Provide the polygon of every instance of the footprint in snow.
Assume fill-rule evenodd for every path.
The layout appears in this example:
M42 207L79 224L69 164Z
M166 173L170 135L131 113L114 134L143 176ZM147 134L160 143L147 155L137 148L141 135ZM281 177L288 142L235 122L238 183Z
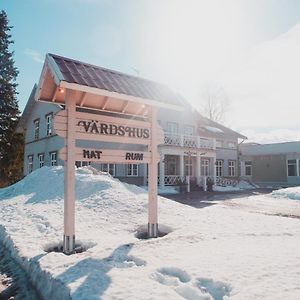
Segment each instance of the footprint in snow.
M225 300L230 293L231 289L229 285L225 283L218 281L215 282L211 279L203 278L199 278L194 282L192 282L191 277L187 272L178 268L174 267L165 267L159 269L151 276L154 280L163 285L173 288L176 293L185 299L190 300Z

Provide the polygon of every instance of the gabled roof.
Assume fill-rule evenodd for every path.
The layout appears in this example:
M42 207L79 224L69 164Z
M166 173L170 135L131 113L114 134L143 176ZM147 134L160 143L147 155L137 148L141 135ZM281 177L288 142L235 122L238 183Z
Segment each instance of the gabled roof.
M21 133L23 133L25 129L26 125L26 122L31 113L32 110L35 103L35 94L37 89L37 85L36 84L34 85L27 103L20 119L19 120L17 127L16 132Z
M199 125L198 126L200 131L210 136L218 138L224 138L224 136L230 138L234 138L247 139L247 137L231 129L211 120L203 116L198 112Z
M82 86L104 90L110 92L126 95L149 100L153 100L153 105L159 103L164 104L168 104L172 106L182 106L182 97L164 85L153 81L111 70L76 60L52 54L47 54L46 59L48 62L50 67L57 78L56 82L65 82Z
M86 63L52 54L47 54L40 78L36 95L36 100L64 105L66 100L71 101L78 107L113 113L123 114L129 116L150 117L151 111L156 107L162 107L181 111L183 107L181 96L162 84L134 76L125 74Z

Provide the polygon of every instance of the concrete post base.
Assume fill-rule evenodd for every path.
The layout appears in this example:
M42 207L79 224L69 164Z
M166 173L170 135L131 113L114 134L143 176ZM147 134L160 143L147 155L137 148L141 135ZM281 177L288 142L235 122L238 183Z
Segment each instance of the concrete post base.
M71 238L71 236L68 236L64 235L63 238L63 253L67 255L73 254L75 251L75 236L74 234Z
M153 224L152 223L148 223L148 237L151 238L157 238L158 236L158 225L157 223Z

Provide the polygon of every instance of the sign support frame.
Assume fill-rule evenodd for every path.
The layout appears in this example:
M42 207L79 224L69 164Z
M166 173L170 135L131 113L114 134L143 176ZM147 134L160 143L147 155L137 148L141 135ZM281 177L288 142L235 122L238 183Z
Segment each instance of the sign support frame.
M65 104L66 102L67 120L67 134L66 141L67 155L67 159L64 163L64 225L63 248L63 252L68 255L75 253L75 158L74 154L75 150L75 120L76 104L73 100L74 91L66 90L66 97Z
M151 159L148 170L149 174L148 175L148 238L154 238L158 237L158 218L157 195L157 186L158 164L156 158L157 148L158 150L157 135L157 111L156 107L152 107L150 115L151 121L151 127L152 137L150 145Z

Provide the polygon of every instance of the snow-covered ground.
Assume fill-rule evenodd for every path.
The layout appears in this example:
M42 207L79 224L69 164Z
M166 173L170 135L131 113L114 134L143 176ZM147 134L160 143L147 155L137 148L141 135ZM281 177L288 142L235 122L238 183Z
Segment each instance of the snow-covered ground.
M140 240L135 237L136 230L147 223L147 195L144 189L122 183L105 174L93 174L92 170L84 168L76 170L76 238L90 248L85 252L69 256L55 252L48 253L44 250L60 242L63 234L63 169L59 167L51 168L43 167L13 186L0 190L0 247L4 245L11 251L11 255L29 274L34 284L46 299L74 299L259 299L300 299L300 203L299 199L300 188L295 188L277 191L270 195L252 196L248 198L217 202L202 209L196 209L159 197L159 223L172 229L168 235L156 239Z

